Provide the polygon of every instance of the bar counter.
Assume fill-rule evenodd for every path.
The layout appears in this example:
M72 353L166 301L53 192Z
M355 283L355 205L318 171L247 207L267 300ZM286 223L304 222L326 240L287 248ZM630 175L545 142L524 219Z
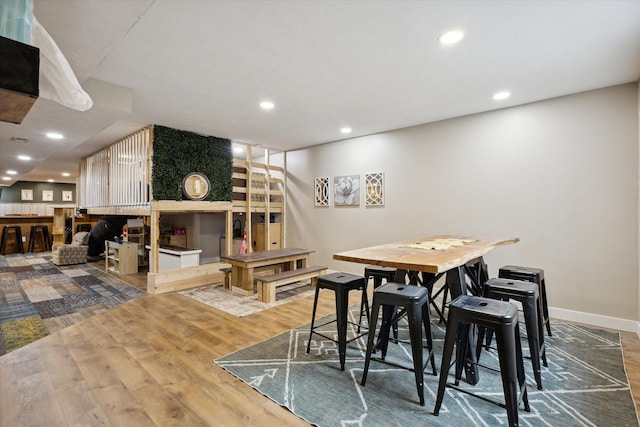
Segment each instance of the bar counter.
M23 240L23 246L25 253L27 250L30 237L31 226L36 225L40 225L47 226L49 230L49 235L51 235L53 224L53 216L21 215L9 215L5 216L0 216L0 230L7 226L20 226ZM11 232L8 235L8 240L5 247L5 254L15 253L19 253L15 238L15 233ZM42 244L42 239L36 239L34 251L43 251L47 249Z
M51 241L53 241L53 232L54 216L27 215L10 215L0 216L0 231L6 226L20 226L23 239L23 246L26 253L28 247L30 236L31 226L38 225L47 226ZM5 254L15 253L19 253L15 238L15 233L11 232L8 235L8 240L5 247ZM46 250L43 244L42 239L38 238L35 243L34 252L37 252ZM88 223L94 225L95 221L75 219L75 226L84 223Z

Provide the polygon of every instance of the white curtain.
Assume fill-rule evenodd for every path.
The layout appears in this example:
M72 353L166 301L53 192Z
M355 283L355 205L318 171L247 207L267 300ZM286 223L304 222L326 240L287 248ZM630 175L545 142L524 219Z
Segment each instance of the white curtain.
M93 103L90 97L82 88L68 62L54 41L46 31L39 23L34 16L31 28L32 44L40 49L40 96L57 102L69 108L81 111L85 111L91 108Z

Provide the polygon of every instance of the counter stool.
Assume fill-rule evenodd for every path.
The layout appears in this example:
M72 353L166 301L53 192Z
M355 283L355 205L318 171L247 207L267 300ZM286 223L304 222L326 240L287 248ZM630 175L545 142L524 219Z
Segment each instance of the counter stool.
M381 349L381 358L372 359L414 371L416 385L419 397L420 405L424 406L424 387L423 372L430 361L433 375L437 375L435 364L429 314L429 291L425 287L389 282L374 291L373 302L368 337L367 349L361 385L365 384L374 346ZM385 362L391 326L395 321L406 312L409 328L413 362L413 367L409 368L386 361ZM428 352L427 363L423 366L422 327L424 327ZM383 311L382 322L379 333L377 345L375 342L375 333L380 307ZM395 314L397 307L403 307L401 313Z
M397 270L395 268L370 265L364 268L365 291L368 286L369 279L373 278L374 291L382 285L383 278L387 282L393 281ZM360 309L359 323L360 325L364 314L369 322L368 297L366 292L363 291ZM395 329L396 337L397 335L397 326L396 324ZM359 328L357 332L361 332Z
M0 254L5 255L6 245L9 239L9 232L12 231L15 233L16 243L17 248L20 253L24 253L24 249L22 241L22 235L20 226L10 226L8 225L3 227L2 235L0 243Z
M518 312L516 306L510 303L487 298L467 295L461 295L450 303L448 317L436 403L434 410L434 415L438 415L444 396L446 386L466 393L506 408L509 426L518 426L518 388L526 411L530 411L527 394L518 323ZM477 396L469 391L458 387L462 372L465 363L476 363L466 359L469 332L471 324L494 329L497 343L500 372L502 379L505 405L481 396ZM456 341L455 383L451 384L447 383L448 372L450 368L454 345Z
M359 333L351 339L347 340L347 327L349 323L360 327L360 325L348 320L348 306L349 302L348 295L351 290L361 290L364 295L366 291L365 279L361 276L345 273L338 272L325 275L318 277L315 294L309 338L306 353L310 353L311 338L314 333L322 337L338 344L340 363L342 372L344 369L347 343L355 340L367 334L365 333ZM331 290L335 293L336 315L336 319L324 323L320 325L315 325L315 318L320 288ZM316 330L322 327L335 321L336 323L338 340L327 336Z
M42 237L42 242L45 250L51 250L51 245L50 238L48 230L48 226L40 225L33 225L30 230L29 243L27 252L34 252L35 246L36 241L38 236L39 231Z
M546 351L544 341L544 326L542 322L543 314L538 289L537 283L507 279L493 278L483 284L483 296L488 298L499 299L505 301L512 299L521 302L522 306L527 334L528 342L531 354L532 366L538 389L543 390L541 375L540 360L541 357L545 367L548 366L546 356ZM492 331L489 329L486 343L487 347L491 341ZM482 329L478 338L478 343L482 343L483 333Z
M552 336L548 310L547 298L544 274L544 270L540 268L525 267L519 266L508 265L499 269L498 277L502 278L525 281L537 283L539 287L539 292L542 304L543 312L543 323L546 327L548 335Z

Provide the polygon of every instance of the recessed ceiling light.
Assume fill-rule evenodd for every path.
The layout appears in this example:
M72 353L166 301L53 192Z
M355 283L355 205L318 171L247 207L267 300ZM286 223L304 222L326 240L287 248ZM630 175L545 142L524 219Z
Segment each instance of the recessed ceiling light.
M55 182L55 180L53 179L48 179L47 182Z
M265 110L270 110L274 108L274 103L270 101L264 101L260 102L260 107Z
M17 156L19 160L27 161L32 159L31 158L31 157L26 155L21 155Z
M341 133L346 134L347 134L351 133L352 129L349 127L344 127L340 129Z
M7 176L3 176L2 179L3 180L7 181L11 180L11 178Z
M63 171L62 176L69 177L70 175L71 174L67 172L64 172Z
M444 45L451 45L459 42L464 38L464 34L463 32L458 30L453 30L455 31L449 31L443 34L439 37L439 42Z
M55 139L62 139L63 137L63 135L59 133L55 132L50 132L46 133L46 135L48 138Z
M16 175L17 173L17 171L13 170L7 170L6 173L10 175Z
M494 100L503 100L508 98L511 96L510 92L506 91L502 91L494 94L493 97Z

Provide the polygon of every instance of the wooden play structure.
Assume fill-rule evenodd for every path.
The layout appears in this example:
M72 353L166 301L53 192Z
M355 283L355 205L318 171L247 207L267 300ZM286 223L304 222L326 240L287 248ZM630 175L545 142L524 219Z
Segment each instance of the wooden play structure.
M286 160L283 152L274 156L267 150L254 162L251 146L245 146L246 159L234 159L231 176L232 188L231 200L218 201L196 200L154 200L152 186L154 127L149 126L117 142L82 160L77 188L78 205L90 215L120 215L141 217L149 228L149 272L147 278L147 292L156 294L196 287L225 280L221 269L228 268L229 264L217 262L159 272L160 220L161 214L190 213L221 213L225 215L224 246L221 255L233 254L233 221L240 214L245 220L248 242L261 242L261 249L270 249L273 245L264 242L284 242L285 217ZM258 224L251 218L257 215L265 222ZM176 144L176 151L181 148Z

